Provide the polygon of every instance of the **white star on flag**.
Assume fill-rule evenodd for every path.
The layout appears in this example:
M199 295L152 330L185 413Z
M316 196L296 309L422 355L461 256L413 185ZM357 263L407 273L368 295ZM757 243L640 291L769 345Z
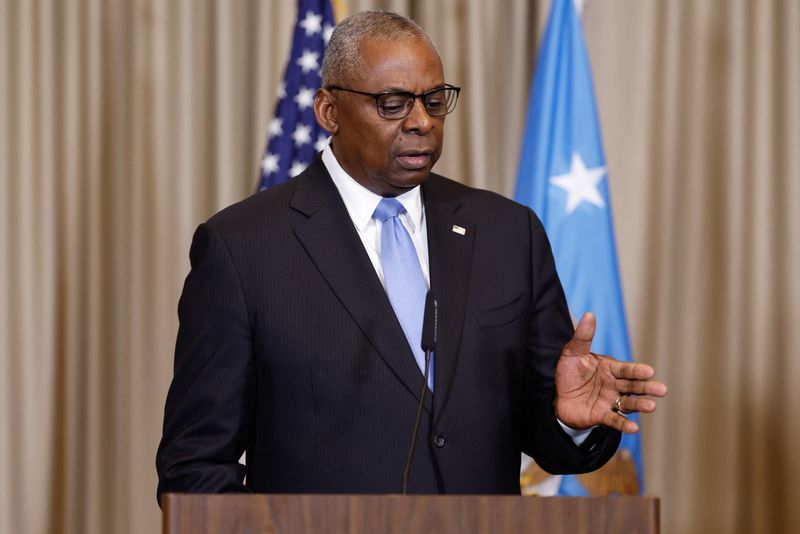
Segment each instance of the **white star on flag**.
M324 134L325 133L320 133L314 147L317 152L324 150L328 143L328 139L329 139L328 135Z
M310 126L298 123L292 135L295 145L298 147L311 142L311 135L310 137L311 130Z
M277 92L277 96L280 100L281 99L286 97L286 87L285 82L281 81L278 86Z
M605 203L597 187L606 172L605 167L598 167L587 169L581 157L577 152L573 152L570 171L566 174L550 177L550 183L561 188L567 192L566 214L571 214L584 201L604 209Z
M312 70L316 70L319 69L319 64L318 59L320 54L307 49L303 51L303 55L296 61L297 65L301 67L303 73L307 73Z
M305 35L309 37L314 34L320 32L322 28L322 15L316 14L309 10L306 14L305 19L298 24L305 30Z
M281 135L283 134L283 130L282 126L284 121L279 117L275 117L270 123L268 130L270 138Z
M268 175L272 173L277 171L279 167L278 164L279 156L274 154L267 154L262 160L261 166L262 174Z
M315 91L311 89L303 87L299 90L297 95L294 99L298 106L300 110L304 110L309 107L313 105Z
M292 165L289 171L290 177L295 177L306 169L307 164L303 163L299 161L295 160Z
M333 25L325 24L323 28L322 34L325 44L327 45L334 30L334 29Z

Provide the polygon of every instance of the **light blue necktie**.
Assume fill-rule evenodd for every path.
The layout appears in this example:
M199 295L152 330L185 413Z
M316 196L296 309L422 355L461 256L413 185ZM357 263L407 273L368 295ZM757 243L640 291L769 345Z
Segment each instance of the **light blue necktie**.
M398 216L406 211L400 202L394 198L382 198L372 216L382 222L380 255L386 290L391 304L411 347L420 370L424 373L425 361L424 352L421 347L421 339L425 301L428 288L411 238ZM433 392L433 359L430 361L428 386Z

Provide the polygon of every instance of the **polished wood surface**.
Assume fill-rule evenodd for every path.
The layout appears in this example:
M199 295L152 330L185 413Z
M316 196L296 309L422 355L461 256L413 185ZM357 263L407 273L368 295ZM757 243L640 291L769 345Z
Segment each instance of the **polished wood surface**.
M426 533L457 534L484 533L546 533L550 534L609 533L630 533L657 534L659 530L659 500L654 497L556 497L478 496L322 495L255 495L165 494L163 498L165 534L207 534L362 533L394 533L401 534Z

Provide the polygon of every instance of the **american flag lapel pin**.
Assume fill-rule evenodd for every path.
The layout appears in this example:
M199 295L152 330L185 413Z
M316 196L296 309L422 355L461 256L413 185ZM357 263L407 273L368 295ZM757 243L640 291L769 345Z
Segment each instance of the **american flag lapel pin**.
M453 232L462 236L466 234L466 230L465 228L458 225L453 225L452 228L452 232Z

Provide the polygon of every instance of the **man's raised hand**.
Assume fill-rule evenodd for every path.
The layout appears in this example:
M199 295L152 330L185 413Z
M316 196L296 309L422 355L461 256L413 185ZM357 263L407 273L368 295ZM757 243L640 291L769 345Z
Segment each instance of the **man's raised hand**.
M596 326L596 319L592 313L586 313L579 322L572 338L564 347L557 364L555 377L556 397L555 403L556 415L563 424L575 429L586 429L601 424L629 434L638 432L639 428L637 424L625 418L625 414L637 412L650 413L656 409L656 401L643 396L664 397L667 393L667 385L651 379L656 372L650 365L620 361L608 356L594 354L590 350Z

